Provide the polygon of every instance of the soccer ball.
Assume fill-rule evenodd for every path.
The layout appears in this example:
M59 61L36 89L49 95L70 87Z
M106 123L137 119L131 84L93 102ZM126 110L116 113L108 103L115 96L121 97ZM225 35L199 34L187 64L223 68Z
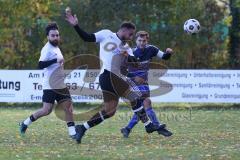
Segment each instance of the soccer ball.
M188 34L192 35L198 33L199 32L201 27L199 21L195 19L187 19L189 20L185 21L184 26L184 31Z

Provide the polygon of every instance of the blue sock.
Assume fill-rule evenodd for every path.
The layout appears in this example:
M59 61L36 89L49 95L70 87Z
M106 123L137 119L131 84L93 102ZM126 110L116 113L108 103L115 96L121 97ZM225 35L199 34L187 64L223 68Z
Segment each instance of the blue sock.
M134 114L129 122L127 126L127 128L131 130L134 126L138 123L139 119L136 113L134 113Z
M152 122L152 123L156 125L160 125L160 123L156 115L154 109L153 111L152 107L150 107L146 109L146 112L149 118Z

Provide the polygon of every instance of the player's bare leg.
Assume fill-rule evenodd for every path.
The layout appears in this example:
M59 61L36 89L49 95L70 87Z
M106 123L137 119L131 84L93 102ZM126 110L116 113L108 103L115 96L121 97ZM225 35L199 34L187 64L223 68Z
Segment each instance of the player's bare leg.
M118 97L114 96L115 95L108 94L108 96L107 97L111 99L105 100L107 99L105 97L104 102L103 109L94 115L91 119L86 122L85 122L81 125L76 125L76 130L78 137L76 139L77 143L81 143L81 140L87 130L97 125L98 125L108 118L113 117L115 113L118 105ZM105 96L106 97L106 93ZM116 98L113 98L114 97Z
M70 100L65 100L65 101L58 103L56 110L59 109L64 112L63 118L61 118L65 121L66 121L68 129L69 136L74 139L76 138L75 135L76 137L75 125L73 117L73 108L72 101Z
M49 103L45 103L44 101L43 106L43 107L34 113L29 117L22 122L20 124L20 132L22 135L25 134L26 131L28 127L31 123L44 116L46 116L50 114L52 112L53 104Z

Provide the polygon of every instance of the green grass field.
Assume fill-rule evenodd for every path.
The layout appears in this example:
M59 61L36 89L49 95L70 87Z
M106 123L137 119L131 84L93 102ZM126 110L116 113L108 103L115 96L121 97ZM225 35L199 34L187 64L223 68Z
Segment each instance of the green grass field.
M150 134L146 134L141 123L138 124L128 139L124 139L120 133L119 129L126 124L130 117L131 113L129 109L124 109L118 110L117 114L113 118L106 121L102 124L88 131L82 140L82 144L77 144L68 137L67 130L64 122L56 118L54 114L44 118L40 119L32 124L28 130L25 137L19 136L18 127L17 123L26 117L36 109L6 108L0 108L0 159L3 160L23 159L21 160L40 159L64 159L68 160L91 159L135 159L139 160L146 159L156 160L165 159L239 159L240 155L240 110L235 109L207 110L202 109L200 110L195 109L191 111L186 109L180 110L157 110L158 115L168 126L175 133L171 138L166 138L156 133Z

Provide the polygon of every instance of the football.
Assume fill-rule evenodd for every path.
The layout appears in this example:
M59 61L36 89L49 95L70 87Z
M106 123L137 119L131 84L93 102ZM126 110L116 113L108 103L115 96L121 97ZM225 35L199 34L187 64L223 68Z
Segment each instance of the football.
M184 30L186 33L191 35L196 34L200 31L201 27L199 21L195 19L188 19L186 22L185 20L184 27L183 26Z
M65 10L65 14L68 15L72 15L72 12L70 7L67 7Z

